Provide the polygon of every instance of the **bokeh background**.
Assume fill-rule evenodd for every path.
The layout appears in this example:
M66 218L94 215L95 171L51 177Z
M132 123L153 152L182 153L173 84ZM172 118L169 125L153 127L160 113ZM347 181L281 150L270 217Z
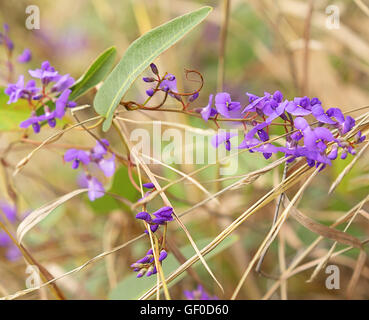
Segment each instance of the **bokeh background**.
M245 105L246 101L245 91L259 95L279 89L288 98L306 95L319 98L325 107L339 107L346 112L369 104L369 4L364 1L231 0L225 52L223 89ZM156 61L159 69L176 74L180 88L190 90L194 85L185 81L183 68L196 69L204 75L205 85L195 105L200 108L207 104L209 94L219 90L218 68L221 44L221 30L225 8L224 1L146 0L79 0L35 1L0 1L0 22L9 24L11 37L15 43L15 53L20 54L24 48L30 48L34 59L26 66L16 66L16 76L38 67L46 59L63 74L70 73L76 80L105 48L116 45L119 58L132 41L152 28L203 5L213 6L214 10L203 23ZM37 260L55 276L60 276L97 255L129 240L142 232L142 225L135 220L130 208L107 196L93 203L85 197L75 199L57 209L26 236L27 247ZM21 131L0 132L0 151L9 165L2 164L0 198L12 202L11 189L17 193L18 219L22 220L22 213L33 210L50 201L77 188L75 172L62 161L63 149L51 146L40 151L19 175L12 177L14 166L36 146L31 143L18 143L5 156L4 151L11 142L20 140ZM128 246L57 282L69 299L137 299L152 283L148 280L135 279L129 266L143 254L149 244L146 238ZM195 269L208 293L226 299L230 297L248 263L270 228L275 203L261 210L241 226L209 260L210 265L225 288L223 295L199 263ZM368 195L369 168L367 152L344 179L333 195L328 196L329 186L353 157L337 161L318 176L305 193L299 207L305 214L326 225L331 224ZM230 223L280 180L281 171L276 170L261 177L254 183L223 195L218 206L206 205L189 214L184 220L199 247L203 247ZM358 250L351 250L330 260L339 266L341 274L341 290L326 289L324 268L313 282L307 283L313 267L288 279L288 299L343 299L358 256ZM0 294L4 296L25 288L26 266L22 258L12 261L6 259L4 250L0 249ZM285 254L287 264L317 237L293 220L288 220L282 230ZM187 183L182 183L169 189L169 195L177 211L183 211L205 197L195 187ZM239 299L260 299L275 281L252 273L239 294ZM112 191L134 202L141 196L130 184L126 168L121 167L112 181L105 181ZM348 232L362 240L369 234L368 206L364 205ZM271 163L258 155L246 154L240 158L238 174L243 174ZM183 116L153 112L151 118L177 122L205 129L214 125ZM40 6L41 30L26 30L25 25L25 8L31 4ZM173 298L184 299L183 290L194 290L198 283L186 274L170 288ZM262 269L271 274L279 274L278 257L280 245L275 241L265 259ZM212 192L227 185L229 181L214 183L218 173L212 168L196 176ZM174 224L170 228L171 236L187 258L194 253L182 231ZM93 138L82 131L74 131L65 135L58 143L73 143L94 146ZM369 267L364 267L354 297L360 299L369 298ZM325 10L330 4L339 8L339 29L328 29L326 23L329 16ZM306 258L306 262L324 256L334 241L325 240ZM147 86L138 80L128 94L129 98L142 101ZM167 179L179 179L176 174L156 164L152 170ZM96 130L99 135L107 137L118 150L125 153L115 132L104 134ZM47 288L21 298L34 299L53 298ZM44 130L40 135L28 137L37 142L49 136L53 131ZM79 104L92 103L94 90L78 100ZM177 165L178 169L191 173L197 166ZM147 115L135 114L128 117L147 121ZM271 298L280 299L281 295L278 289ZM92 116L94 111L85 111L83 118ZM172 259L167 264L174 269L177 262ZM367 110L360 110L351 114L356 117ZM177 104L171 100L169 107ZM297 187L289 191L293 195ZM336 251L345 247L338 245Z

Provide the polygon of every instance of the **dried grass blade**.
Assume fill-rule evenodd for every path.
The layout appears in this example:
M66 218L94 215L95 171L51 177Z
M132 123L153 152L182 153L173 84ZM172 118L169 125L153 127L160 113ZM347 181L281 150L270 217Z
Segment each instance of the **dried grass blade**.
M19 243L21 243L23 238L27 232L49 215L52 211L67 201L76 196L80 194L88 191L88 189L78 189L63 196L55 200L48 204L44 205L30 213L19 225L17 229L17 238Z
M336 188L340 183L346 174L350 171L357 161L363 154L369 145L369 141L359 152L356 157L354 157L352 161L348 164L336 179L331 186L329 190L328 194L331 194Z

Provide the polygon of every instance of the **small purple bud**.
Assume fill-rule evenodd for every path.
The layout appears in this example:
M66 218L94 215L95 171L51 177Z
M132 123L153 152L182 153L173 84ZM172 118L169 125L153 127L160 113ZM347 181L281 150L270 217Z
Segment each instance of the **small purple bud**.
M153 63L151 63L150 66L151 69L154 74L157 75L159 74L157 66Z
M56 125L56 121L53 117L52 119L50 119L49 118L48 123L51 128L54 128Z
M67 108L73 108L78 105L77 104L77 103L73 101L69 101L66 105Z
M158 260L161 262L162 261L165 259L166 259L167 255L168 255L166 251L164 250L163 249L160 253Z
M154 184L150 182L151 183L147 183L143 184L143 187L150 189L156 188L155 187L155 185Z
M154 90L152 89L148 89L147 91L146 89L146 94L151 97L152 96L154 95Z
M321 101L317 98L315 97L311 99L310 104L312 106L314 106L316 104L321 104Z
M79 166L80 161L77 159L75 159L72 163L72 167L73 169L77 169Z
M149 83L149 82L153 82L156 80L154 78L150 77L143 77L143 81Z
M146 274L147 277L151 276L153 274L154 266L153 266L149 267L149 268Z
M31 99L36 100L40 100L43 96L44 95L40 94L35 96Z
M168 86L167 85L163 85L162 88L162 89L164 92L168 92L170 90Z
M194 101L199 97L199 93L197 91L196 93L192 95L189 99L189 102L193 102Z
M39 133L40 132L40 128L41 128L39 123L34 123L33 122L32 127L35 133Z
M160 225L151 225L150 228L153 233L156 231L157 231L157 230L159 226Z
M138 219L144 220L148 222L149 221L151 221L151 217L149 213L145 212L141 212L137 214L136 217Z

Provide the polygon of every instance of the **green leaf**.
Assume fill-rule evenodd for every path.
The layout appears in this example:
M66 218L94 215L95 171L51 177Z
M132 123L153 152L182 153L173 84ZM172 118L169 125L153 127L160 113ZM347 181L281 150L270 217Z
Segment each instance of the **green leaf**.
M85 93L96 85L105 78L105 77L110 71L112 67L115 60L116 52L116 47L111 47L106 50L94 61L83 75L78 79L74 85L70 88L72 91L70 95L70 100L74 100Z
M109 299L116 300L135 300L156 284L157 280L156 276L146 277L145 276L139 279L136 278L137 273L133 273L122 280L109 294ZM219 244L219 246L205 256L205 260L208 260L234 244L238 239L237 235L232 235ZM169 254L167 258L163 263L163 270L165 277L175 270L179 267L179 263L172 254ZM180 249L180 250L184 256L188 259L196 253L191 245L188 245ZM197 245L200 249L204 247L214 239L209 238L197 241ZM178 282L186 276L185 272L168 284L169 288ZM192 266L197 268L202 265L197 262Z
M94 100L94 107L97 113L105 117L105 121L102 129L106 132L110 127L112 120L114 111L123 96L135 80L149 65L156 58L163 52L180 40L187 33L207 17L212 9L211 7L202 7L202 8L174 19L148 32L136 40L131 44L118 64L107 78L97 93Z
M0 87L0 131L4 131L19 130L19 124L30 116L30 109L26 100L22 99L12 104L8 105L7 103L9 96L4 93L5 88Z

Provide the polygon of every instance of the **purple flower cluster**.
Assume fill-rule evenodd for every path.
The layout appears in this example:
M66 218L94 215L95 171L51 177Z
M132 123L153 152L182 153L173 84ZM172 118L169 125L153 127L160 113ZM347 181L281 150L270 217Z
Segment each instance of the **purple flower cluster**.
M245 133L242 143L237 148L242 149L247 149L251 152L261 152L265 158L270 158L272 154L279 152L291 157L290 162L299 157L304 157L309 166L331 165L331 161L337 158L338 152L341 148L341 159L347 158L347 154L356 154L355 146L366 139L359 130L354 137L347 135L355 126L355 120L349 116L345 116L339 108L331 108L324 112L321 101L317 98L299 97L290 100L284 99L281 91L277 91L272 94L265 92L263 96L257 96L247 92L249 104L242 109L240 102L233 101L228 93L224 92L215 95L215 107L213 107L213 95L210 95L208 105L199 111L206 122L211 118L215 120L220 116L225 118L242 120L252 128ZM281 147L268 143L269 137L268 131L271 125L275 124L277 120L285 126L287 133L285 146ZM228 151L231 147L230 138L237 135L222 131L212 139L212 144L216 147L223 143ZM311 117L317 121L311 126L304 117ZM335 136L330 131L337 129Z
M151 232L155 233L158 229L160 225L164 225L168 222L173 220L173 207L166 206L161 208L155 212L151 214L145 211L140 212L136 216L137 219L145 221L150 227ZM154 259L152 249L150 249L145 256L145 257L137 261L131 265L135 272L138 272L137 278L141 277L145 274L148 276L157 273ZM161 242L159 250L160 254L158 259L160 263L167 257L167 253L164 247L163 248L164 238ZM149 183L142 185L147 188L154 189L154 184ZM145 233L148 234L148 230L145 230Z
M161 91L166 93L170 96L180 101L182 100L178 92L177 83L176 77L172 74L169 73L165 74L163 78L160 78L158 69L155 64L151 63L150 66L152 71L156 78L152 77L143 77L143 81L147 83L157 83L156 87L152 87L146 90L146 94L151 98L156 92ZM198 98L199 92L194 94L189 97L189 102L192 102Z
M52 129L56 124L56 119L61 119L65 116L66 108L72 108L76 106L75 102L68 100L71 93L69 87L73 85L75 81L69 74L61 75L52 67L48 61L44 61L39 69L33 70L29 70L30 75L41 82L41 86L37 87L35 79L31 79L25 84L24 76L20 74L18 81L13 84L9 84L5 92L9 97L8 104L16 103L19 99L26 99L31 109L31 117L20 123L20 128L27 128L31 125L35 133L40 132L42 122L47 122ZM25 51L20 59L25 60L29 57L30 53ZM43 107L43 114L39 115L37 111Z
M168 206L166 206L161 208L152 214L152 215L145 211L138 213L136 216L137 219L143 220L150 225L150 230L153 232L157 231L160 225L164 225L165 223L173 220L173 208ZM147 229L145 232L148 233ZM152 217L153 214L155 218Z
M137 277L137 278L141 278L145 273L147 277L157 273L157 269L155 265L154 254L153 256L153 251L154 250L150 249L143 258L140 259L131 265L133 269L133 271L138 272ZM167 255L168 255L166 251L167 250L162 249L160 252L158 259L160 263L161 262L166 259Z
M8 52L12 52L14 48L14 44L12 40L10 39L9 34L9 26L6 24L3 25L3 30L5 30L1 33L0 31L0 44L4 45Z
M153 77L145 77L144 76L143 81L147 83L153 83L158 82L158 84L157 88L151 88L147 90L146 89L146 93L149 97L153 96L155 92L159 91L168 92L169 94L170 95L174 97L176 92L178 91L177 86L177 84L175 76L171 74L166 74L163 79L160 79L158 70L155 64L151 63L150 67L151 67L152 72L157 76L157 79Z
M6 23L3 26L3 32L0 32L0 44L5 50L5 61L0 61L0 63L5 65L8 69L8 73L7 77L3 77L7 84L8 83L12 81L12 80L14 69L12 61L13 54L14 48L14 44L9 35L9 27ZM16 61L19 63L26 63L30 61L32 57L31 51L28 49L24 49L24 50L18 57Z
M204 289L201 285L198 285L197 289L192 291L189 291L185 290L184 292L185 297L186 295L187 300L218 300L218 297L215 296L211 297Z
M21 253L18 248L12 241L8 235L5 231L1 230L0 233L0 247L4 248L5 250L5 256L9 261L13 261L17 259L21 256ZM17 211L16 207L9 204L1 200L0 205L0 209L4 215L7 219L9 223L14 224L16 223L17 219ZM0 219L3 223L2 215L0 215Z
M101 142L98 141L95 147L88 151L77 149L69 149L65 152L64 157L64 161L72 163L72 168L76 169L82 166L85 171L85 174L82 174L79 179L79 184L83 187L88 188L88 195L90 200L93 201L98 198L102 197L105 193L104 187L100 181L96 178L91 176L88 172L87 165L93 163L103 172L106 177L110 177L113 176L116 168L115 165L115 154L112 154L110 158L106 158L108 151L109 142L105 139L101 139Z

